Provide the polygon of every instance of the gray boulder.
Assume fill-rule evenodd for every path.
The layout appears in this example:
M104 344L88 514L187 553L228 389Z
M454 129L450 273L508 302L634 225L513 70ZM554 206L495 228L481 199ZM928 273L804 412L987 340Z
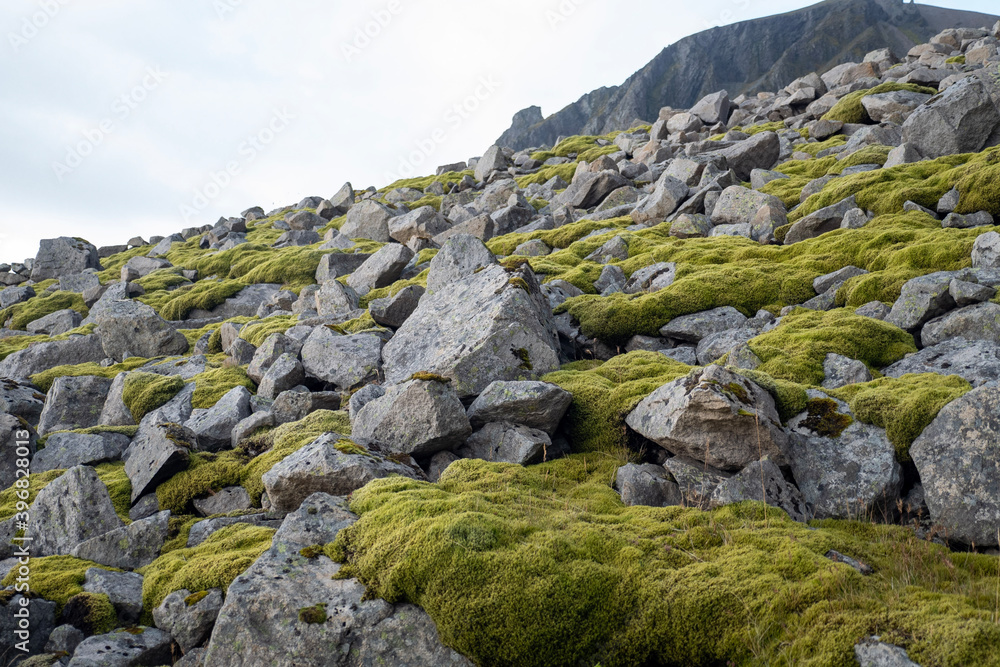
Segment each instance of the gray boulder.
M435 209L430 206L424 206L394 218L389 223L389 234L392 239L404 245L409 246L411 242L420 239L430 241L437 235L447 231L451 226L449 221Z
M395 329L401 326L416 309L422 296L425 292L424 288L418 285L410 285L399 291L396 295L382 299L373 300L369 304L369 311L372 318L379 325Z
M784 463L782 452L788 439L781 425L773 399L765 390L741 376L719 366L694 369L689 375L662 386L645 399L628 415L626 422L630 428L676 455L684 455L723 470L739 470L763 456L770 456L779 465Z
M715 153L726 159L729 169L733 170L741 181L749 181L753 169L770 169L778 162L781 151L781 143L777 134L773 132L762 132Z
M352 423L352 432L356 437L373 441L393 452L414 455L426 455L453 448L463 443L472 431L466 412L459 398L448 382L415 379L404 383L388 387L384 395L369 402L360 410Z
M427 290L431 295L452 283L472 275L485 267L497 264L497 259L479 238L466 234L456 234L448 239L430 263L427 284Z
M381 203L368 199L355 204L347 214L347 218L340 230L341 234L351 239L366 239L387 244L390 240L388 223L394 216L393 211Z
M303 343L281 333L275 333L270 335L256 351L247 371L248 376L256 383L260 383L270 366L286 353L297 357L301 350Z
M67 667L130 667L140 665L156 665L169 664L172 658L171 649L172 641L169 634L158 629L139 626L137 629L119 630L108 634L92 636L83 641L77 648Z
M903 125L903 141L911 144L926 158L932 159L947 155L978 152L982 149L990 135L1000 122L1000 114L985 84L976 77L968 77L958 82L914 111Z
M871 373L863 362L835 354L828 354L824 360L824 370L825 378L821 386L826 389L837 389L848 385L869 382L873 380Z
M525 465L541 462L548 459L548 451L552 444L549 435L545 432L522 425L507 423L489 423L470 437L459 452L464 458L474 458L490 461Z
M690 343L698 343L711 335L739 328L747 322L748 318L734 308L727 306L675 318L660 329L660 335L667 338Z
M161 604L152 611L153 618L157 627L170 634L182 652L186 654L203 643L209 636L223 604L223 593L220 589L214 588L191 605L187 600L192 591L185 589L173 592L165 598Z
M162 547L168 536L170 512L164 511L110 531L81 543L71 551L74 557L112 567L133 570L145 567L159 557Z
M475 179L478 181L486 181L491 174L496 171L503 171L507 169L511 166L511 161L499 146L493 144L479 160L475 168Z
M251 415L251 394L244 386L236 386L228 392L211 408L195 413L184 425L197 436L198 450L213 452L231 446L232 432L236 424Z
M567 205L576 208L588 209L598 206L613 192L618 189L629 185L629 181L616 170L604 170L596 173L590 172L578 173L569 187L553 199L553 203L557 205Z
M190 451L197 445L197 438L194 432L176 423L155 423L157 424L141 430L127 452L125 471L132 485L131 499L133 503L145 494L154 490L158 484L187 467L190 459Z
M972 256L973 266L979 268L1000 268L1000 235L996 232L990 232L981 235L975 240Z
M144 277L158 270L172 267L173 266L168 260L139 256L134 256L128 260L122 268L120 277L122 282L132 282Z
M183 354L188 350L189 344L186 338L163 320L150 306L136 301L123 300L109 303L94 317L97 326L96 331L100 336L102 347L107 357L119 362L129 357L151 358L161 356L171 356Z
M14 594L5 605L0 605L0 655L4 656L3 665L24 664L14 661L25 654L15 647L16 643L27 642L28 656L36 656L44 653L48 641L56 626L56 603L39 598L28 599L20 594ZM23 619L14 615L21 609L28 609L27 629L22 626ZM6 656L12 656L15 660L7 661Z
M645 225L656 224L664 220L677 209L688 195L689 189L685 183L665 172L657 182L654 191L633 210L631 214L632 219L636 224Z
M785 480L779 467L768 458L758 461L753 461L737 474L720 482L713 491L709 500L709 507L718 507L748 501L764 502L769 505L783 509L794 521L806 521L808 517L808 510L802 495L796 487Z
M853 195L837 203L814 212L806 216L794 223L785 236L784 245L791 245L798 242L817 237L823 234L840 229L843 221L848 212L857 208L856 197Z
M343 320L350 319L358 309L359 297L355 290L335 280L329 280L321 285L315 296L315 308L319 317Z
M927 347L886 368L882 372L885 376L899 378L908 374L936 373L942 375L958 375L976 387L995 381L1000 377L1000 344L989 341L968 341L963 338L952 338L932 346Z
M106 397L112 383L110 379L93 376L64 376L56 378L52 385L39 420L38 433L43 436L51 432L86 428L98 425Z
M1000 388L988 385L976 389L944 407L935 419L912 444L910 453L919 473L932 521L945 529L946 538L963 544L989 548L998 546L997 526L1000 521L1000 453L994 443L1000 442Z
M83 318L77 311L70 309L64 309L52 313L29 323L25 328L31 334L56 336L73 330L80 326Z
M30 286L10 286L0 290L0 309L5 309L17 304L22 303L36 296L35 290Z
M98 568L90 568L86 570L83 588L85 592L107 595L118 614L119 622L125 625L134 625L138 623L143 609L142 598L143 576L133 572L116 572Z
M921 341L924 347L931 347L955 338L962 338L968 341L984 341L1000 344L1000 304L989 302L978 304L955 310L926 324L921 332Z
M31 469L34 474L53 470L66 469L81 465L91 466L119 459L130 444L129 438L123 434L109 433L90 435L75 433L54 433L47 439L45 448L37 452L31 462Z
M248 493L243 487L227 487L205 498L195 499L192 503L197 511L205 517L221 514L226 514L251 509L252 503Z
M333 384L342 390L348 391L357 388L378 378L382 367L382 338L373 334L359 334L348 336L339 335L323 325L315 328L306 340L301 352L302 364L306 374L311 377Z
M509 422L544 431L550 435L554 433L573 400L572 394L553 384L536 381L496 381L487 386L468 408L467 415L473 427L477 428L492 422Z
M931 320L953 309L956 305L950 293L952 279L964 277L962 272L938 272L912 279L903 285L899 299L895 302L886 321L906 331L915 332Z
M45 395L39 392L35 386L26 381L18 381L10 378L0 377L0 414L7 414L17 417L21 417L31 425L36 426L44 407Z
M400 278L403 270L414 256L414 252L405 246L393 242L384 246L367 260L353 273L347 278L347 284L360 295L364 295L375 289L389 286Z
M116 514L107 489L98 477L94 468L79 466L69 470L39 492L30 508L29 533L35 537L31 550L35 556L68 555L80 544L92 538L121 527L123 523Z
M623 503L628 506L639 506L662 507L682 504L682 498L678 485L663 467L651 464L636 464L630 463L619 468L616 474L615 488L621 496Z
M734 185L724 189L711 213L712 222L717 225L750 223L761 209L767 206L780 210L784 210L784 205L777 197L746 188L740 185Z
M372 254L366 253L334 252L323 256L320 260L315 276L317 283L321 284L352 273L364 263ZM342 234L335 238L346 238Z
M257 395L265 399L273 400L281 393L302 384L305 380L305 373L303 365L295 355L285 353L272 364L260 382Z
M99 362L106 358L99 335L88 335L86 336L73 336L66 340L35 344L23 350L10 354L0 362L0 378L25 379L49 369L57 366Z
M187 316L188 320L217 318L222 320L226 320L238 317L255 317L262 304L270 303L274 301L277 294L282 291L281 285L261 283L247 286L239 292L211 310L194 309Z
M872 636L861 640L854 648L855 657L860 667L921 667L916 663L910 660L906 651L902 648L879 641L879 637Z
M26 425L17 417L13 415L0 413L0 442L6 443L8 454L0 462L0 488L7 489L18 479L18 459L31 459L31 472L44 472L37 464L37 433L30 425Z
M55 279L65 275L77 274L89 269L101 269L97 248L86 241L67 237L42 240L31 270L31 280L38 282L50 279Z

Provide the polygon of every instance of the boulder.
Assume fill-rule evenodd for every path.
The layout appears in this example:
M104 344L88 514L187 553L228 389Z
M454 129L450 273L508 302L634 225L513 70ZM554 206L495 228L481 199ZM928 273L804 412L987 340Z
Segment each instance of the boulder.
M164 511L147 518L142 519L90 539L77 545L71 552L74 557L112 567L133 570L145 567L158 558L169 531L168 523L170 516L170 511Z
M590 209L597 206L603 202L607 196L618 189L629 185L629 181L616 170L605 170L596 173L590 172L578 173L569 187L553 199L553 203L557 205L566 205L576 208Z
M37 464L38 455L36 451L37 445L37 434L31 426L23 423L18 417L8 414L0 413L0 442L5 443L8 454L0 462L0 488L7 489L18 479L18 459L31 459L30 471L35 472L45 472Z
M98 568L88 568L85 573L84 592L107 595L118 614L119 622L130 626L138 623L143 609L142 596L143 576L133 572L116 572Z
M45 395L39 392L35 386L26 381L18 381L10 378L0 377L0 414L7 414L16 417L20 417L33 426L37 426L41 413L44 408Z
M112 383L110 379L93 376L63 376L55 379L48 394L44 408L39 418L38 433L43 436L55 431L60 431L87 428L98 425L105 401Z
M34 556L68 555L81 543L121 527L123 522L117 516L107 489L93 468L79 466L69 470L40 490L30 508L28 532L34 537L32 552Z
M466 234L456 234L448 239L430 263L426 290L431 294L454 282L472 275L485 267L497 264L497 259L479 238Z
M77 274L89 269L101 269L97 248L88 242L79 239L66 237L42 240L31 270L31 280L38 282L50 279L55 279L68 275Z
M715 153L727 159L728 168L733 170L740 181L749 181L751 172L755 169L771 169L779 160L781 149L781 143L777 134L773 132L761 132Z
M950 293L951 280L965 276L962 272L938 272L912 279L903 285L899 299L895 302L886 321L906 331L915 332L928 322L954 308L956 304Z
M34 474L54 470L66 469L81 465L90 466L119 459L130 444L129 438L124 434L108 433L89 435L74 433L55 433L47 438L45 448L37 452L31 462L31 469ZM4 477L0 475L0 485Z
M637 224L644 225L658 224L663 221L681 205L689 192L689 188L685 183L665 172L657 182L654 191L639 204L631 213L632 220Z
M193 593L185 589L173 592L167 596L159 606L152 611L154 622L158 628L170 634L182 652L186 654L203 643L209 636L223 604L223 593L218 587L200 593L207 593L192 603L187 602Z
M826 389L836 389L853 384L871 382L873 378L868 368L863 362L832 353L826 355L823 366L825 377L822 386Z
M367 199L356 204L348 211L346 220L340 230L341 234L351 239L366 239L387 244L391 239L389 235L389 222L394 216L393 211L386 206L373 200Z
M780 465L784 464L782 452L788 439L781 425L773 399L765 390L741 376L719 366L694 369L689 375L662 386L641 402L625 419L630 428L676 455L684 455L724 470L739 470L763 456L769 456Z
M932 95L904 90L898 90L889 92L864 96L861 100L862 105L871 119L877 123L895 117L905 118L913 111L931 99Z
M979 268L1000 268L1000 235L996 232L990 232L980 235L975 241L972 254L973 266Z
M449 382L430 378L412 380L387 388L385 394L367 403L358 413L352 424L352 432L356 437L373 441L392 452L414 455L427 455L453 448L463 443L472 431L465 409Z
M453 282L446 291L425 295L417 309L398 330L383 350L386 379L390 384L404 382L415 373L428 372L452 378L459 398L479 395L491 382L498 380L532 380L559 368L558 341L550 309L534 275L526 268L509 275L501 266L492 265L479 272Z
M248 492L242 487L226 487L205 498L195 499L192 503L197 511L204 517L248 510L252 508L252 503Z
M102 347L101 337L97 335L72 336L67 340L44 343L37 343L23 350L10 354L0 362L0 378L25 379L57 366L99 362L105 359L106 355Z
M127 452L125 471L132 485L131 499L133 503L147 493L153 491L160 482L164 481L187 467L190 459L190 451L196 447L197 439L194 432L176 423L158 423L140 431Z
M35 290L30 286L10 286L0 290L0 309L5 309L17 304L22 303L36 296ZM4 324L0 321L0 325Z
M477 181L486 181L493 172L507 170L511 165L511 161L499 146L493 144L479 160L475 168L474 176Z
M543 462L548 459L548 451L552 444L549 435L545 432L522 425L507 423L489 423L470 437L459 452L464 458L473 458L496 462L524 465Z
M861 667L921 667L916 663L910 660L907 653L903 648L882 642L876 637L867 637L859 642L854 648L855 659Z
M196 412L184 425L196 435L198 450L213 452L230 447L232 432L236 424L251 415L251 394L244 386L236 386L228 392L211 408Z
M777 197L746 188L739 185L735 185L727 188L723 191L711 214L712 222L717 225L728 224L738 224L751 222L762 208L767 205L784 211L784 205Z
M45 653L50 636L56 628L56 603L36 597L30 599L18 594L13 594L5 605L0 606L0 654L15 658L9 662L5 659L3 665L22 664L26 663L17 659L25 654L14 645L27 640L28 656L37 656ZM14 615L23 609L28 609L28 619L20 618ZM28 627L24 628L22 623L27 620Z
M717 123L726 123L728 119L731 107L729 96L727 91L724 90L707 95L694 104L689 112L697 116L707 125L714 125Z
M430 206L424 206L392 219L389 223L389 232L390 238L408 247L412 241L419 239L430 241L437 235L447 231L451 226L449 221L434 208Z
M621 496L623 503L628 506L639 506L662 507L682 504L682 498L678 485L663 467L651 464L638 464L630 463L619 468L617 472L614 486Z
M496 381L487 386L468 408L467 415L473 427L477 428L492 422L507 422L517 424L544 431L550 435L554 433L573 400L572 394L553 384L536 381Z
M283 392L302 384L305 380L305 372L302 364L296 355L288 354L283 354L268 368L259 385L257 395L265 399L272 400Z
M120 362L129 357L153 358L160 356L171 356L183 354L190 348L186 338L167 323L149 305L129 300L109 302L94 318L97 325L96 331L100 336L101 343L106 356Z
M1000 114L984 82L975 77L968 77L958 82L914 111L903 125L903 141L911 144L926 158L933 159L947 155L979 152L1000 122Z
M301 351L302 364L305 372L308 376L333 384L342 390L349 391L368 383L378 378L382 368L382 353L383 339L373 334L339 335L323 325L315 328L306 340Z
M659 330L660 336L683 342L696 343L712 335L742 327L747 322L748 318L734 308L727 306L675 318Z
M155 665L170 664L172 657L171 647L173 643L169 634L158 629L141 626L90 637L78 645L67 667L130 667L134 665Z
M808 509L802 495L796 487L785 480L779 467L768 458L758 461L753 461L737 474L720 482L712 492L709 502L709 507L718 507L748 501L764 502L769 505L782 509L795 521L806 521L808 517Z
M939 318L927 322L921 332L921 342L924 347L930 347L955 338L962 338L968 341L983 341L1000 344L1000 304L988 302L954 310Z
M247 374L255 383L259 384L270 367L283 355L289 354L297 358L301 350L303 343L282 333L275 333L270 335L256 351L252 360L248 367Z
M1000 344L988 341L968 341L963 338L953 338L925 348L886 368L882 372L885 376L898 378L910 374L936 373L942 375L958 375L977 388L1000 377Z
M390 243L384 246L367 260L353 273L347 278L347 285L353 289L360 295L364 295L375 289L389 286L400 278L403 270L414 256L413 251L402 245L394 243Z
M379 325L395 329L400 327L419 305L420 298L424 295L425 289L418 285L411 285L402 289L393 296L382 299L372 300L369 304L369 312L373 320Z
M343 320L350 319L358 309L359 297L355 290L335 280L329 280L320 286L319 290L315 294L315 308L319 317Z
M26 330L30 333L38 335L42 334L52 336L62 335L79 327L83 319L79 312L72 309L64 309L52 313L31 322L26 326Z
M819 210L802 218L793 224L786 234L783 244L790 245L805 240L817 237L828 232L840 229L845 217L850 210L857 208L856 197L853 195L837 203Z

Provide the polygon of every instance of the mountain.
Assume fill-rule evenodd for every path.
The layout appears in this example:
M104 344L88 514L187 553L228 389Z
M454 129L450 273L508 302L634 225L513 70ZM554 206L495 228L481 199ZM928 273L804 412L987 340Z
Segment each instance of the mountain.
M947 28L992 26L998 17L979 13L904 3L900 0L829 0L798 11L710 29L685 38L669 46L620 86L604 87L591 92L546 119L537 105L516 113L512 125L496 143L516 149L555 143L558 137L580 134L601 134L630 127L635 119L655 120L661 107L688 108L704 95L724 89L733 95L776 89L801 76L849 61L860 61L868 51L889 47L899 56Z

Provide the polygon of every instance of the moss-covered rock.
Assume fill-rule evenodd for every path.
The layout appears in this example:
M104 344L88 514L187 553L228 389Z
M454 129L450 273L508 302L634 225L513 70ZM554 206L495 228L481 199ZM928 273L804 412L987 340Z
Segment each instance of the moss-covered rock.
M135 372L126 376L123 389L122 398L126 406L129 410L135 423L140 423L143 417L166 403L179 393L184 386L184 381L178 376L166 376L153 373Z
M934 89L924 87L914 84L884 83L873 88L856 91L841 98L835 106L823 116L824 120L840 121L846 123L873 123L872 119L868 115L862 104L862 99L866 96L898 91L904 91L934 95L938 92Z
M106 594L97 594L84 592L75 595L67 601L62 611L62 622L72 625L88 636L98 634L104 634L114 629L118 626L117 612Z

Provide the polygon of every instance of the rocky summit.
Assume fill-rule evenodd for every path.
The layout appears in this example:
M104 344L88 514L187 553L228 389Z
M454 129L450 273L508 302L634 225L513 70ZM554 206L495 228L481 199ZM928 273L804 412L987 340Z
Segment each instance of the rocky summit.
M257 206L209 225L102 249L76 237L44 240L35 258L0 267L0 521L0 663L49 666L319 666L1000 665L1000 60L1000 25L948 28L897 48L920 31L888 31L889 22L941 16L907 4L843 0L819 6L871 7L886 15L853 43L852 58L803 71L798 60L761 79L762 92L704 88L726 73L706 74L689 102L621 131L569 136L552 145L493 145L479 157L379 189L344 187L268 212Z

